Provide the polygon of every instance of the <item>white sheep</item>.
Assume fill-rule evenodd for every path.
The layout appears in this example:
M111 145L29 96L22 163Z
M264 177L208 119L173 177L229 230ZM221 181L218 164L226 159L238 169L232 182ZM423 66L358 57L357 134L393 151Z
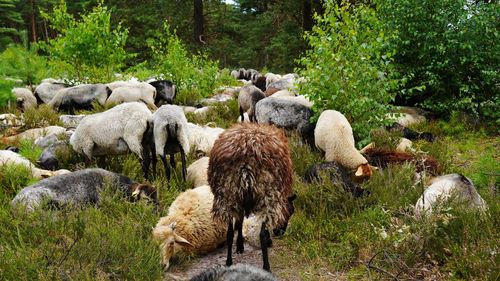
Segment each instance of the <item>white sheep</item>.
M108 104L117 104L125 102L129 102L138 101L145 103L150 109L154 110L158 109L155 104L156 88L148 83L142 82L138 83L134 83L127 86L118 87L114 89L109 97L106 102Z
M206 253L214 250L226 240L226 225L217 223L213 220L211 211L214 197L209 186L205 185L181 193L169 207L168 215L160 219L153 231L153 239L160 244L161 262L166 270L169 266L170 258L179 252L198 253Z
M16 99L18 106L24 110L31 108L36 108L37 106L37 102L36 98L30 89L24 88L14 88L12 89L12 93L16 98Z
M485 201L481 197L475 188L471 180L468 178L460 174L447 174L449 175L440 176L431 180L431 184L424 192L415 205L415 211L417 215L424 214L430 214L442 204L454 199L460 200L471 208L477 208L481 210L486 210L487 206Z
M37 99L38 103L38 104L45 103L49 103L59 90L66 88L67 86L66 84L53 82L45 82L41 81L43 82L35 88L35 98Z
M271 97L276 98L288 100L301 104L311 109L314 104L313 102L309 101L306 97L302 95L295 96L283 95L279 95L277 96L275 95L281 92L286 91L288 92L288 90L282 90L272 95Z
M34 178L39 179L45 178L70 172L67 170L50 171L37 168L27 159L20 155L12 151L8 150L0 150L0 166L17 164L15 165L22 165L29 169L31 173Z
M192 182L194 187L196 187L204 185L208 185L207 171L208 169L209 157L202 157L191 164L187 169L187 180L188 182Z
M355 147L355 142L351 126L346 118L340 112L333 110L324 110L321 114L317 122L314 134L316 147L325 152L325 157L326 161L335 161L346 168L356 170L355 175L359 177L369 177L372 173L371 169L366 158L361 155Z
M271 74L270 72L265 74L266 80L266 89L268 88L270 84L275 82L281 79L282 77L281 75L272 73Z
M200 126L192 123L188 123L188 130L189 132L188 137L190 146L194 148L196 152L201 152L206 155L210 153L215 141L224 130L225 129L219 128L214 128L206 126Z
M66 128L58 126L49 126L47 127L30 129L26 131L16 135L6 138L8 142L13 142L17 140L19 140L30 139L35 140L41 137L44 137L52 135L57 135L62 134L66 132Z
M70 139L70 144L76 152L84 154L89 159L97 155L120 154L125 154L130 150L138 156L141 161L142 166L145 177L147 178L150 157L149 154L149 146L145 144L150 137L150 124L153 116L145 104L136 102L121 104L103 112L86 116L77 127Z
M247 112L249 116L250 121L256 121L255 116L255 104L260 100L266 97L264 93L258 88L252 85L249 85L242 87L238 96L238 101L240 116L244 122L244 113Z
M154 140L156 150L156 154L160 156L164 166L167 179L170 180L170 168L166 160L166 154L170 155L170 163L174 168L175 166L174 154L178 152L181 154L182 170L183 179L186 180L186 154L190 152L189 131L187 120L182 109L178 106L174 105L162 105L153 115L152 117Z

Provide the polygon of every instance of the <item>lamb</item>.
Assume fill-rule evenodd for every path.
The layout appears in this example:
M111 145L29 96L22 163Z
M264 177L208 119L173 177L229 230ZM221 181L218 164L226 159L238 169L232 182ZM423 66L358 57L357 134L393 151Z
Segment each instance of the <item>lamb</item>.
M12 88L12 93L16 98L17 103L18 107L24 110L37 107L37 102L36 98L33 93L29 89L25 88Z
M50 177L57 174L61 174L66 172L66 170L63 170L55 172L45 170L37 168L27 159L13 151L9 150L0 150L0 166L6 165L10 165L14 164L18 165L22 165L29 169L31 173L34 178L39 179Z
M181 193L170 206L167 216L160 218L156 226L153 230L153 239L160 245L161 259L161 263L165 269L168 269L170 259L180 251L192 253L206 253L214 250L225 241L225 225L217 222L213 219L211 213L214 198L209 186L205 185Z
M424 171L428 172L433 175L438 175L442 170L438 162L434 158L427 156L423 157L420 159L409 153L405 152L392 151L390 150L379 148L370 148L365 150L363 154L371 165L379 167L384 168L390 163L397 164L401 164L407 162L415 164L416 168L416 172L420 173L420 172Z
M27 211L32 211L41 206L46 202L53 206L79 206L98 203L100 199L100 194L107 183L113 185L133 201L144 199L157 203L157 196L156 189L152 186L148 184L141 184L133 181L128 177L101 169L96 168L86 169L49 178L24 188L15 196L11 203L15 206L24 206Z
M187 169L187 181L192 182L194 187L196 187L204 185L208 185L208 178L207 173L208 169L209 157L202 157L191 164Z
M173 104L176 94L176 88L172 81L164 80L159 80L157 81L153 81L148 83L153 86L156 90L155 105L160 106L164 101L168 104Z
M248 85L250 86L245 86L241 88L238 98L239 109L242 120L244 121L244 112L248 112L249 118L251 122L256 121L255 116L255 104L260 100L266 97L264 93L259 89L252 85Z
M244 249L242 231L243 217L252 213L263 218L260 234L261 247L263 256L263 266L264 270L270 270L267 251L270 237L268 230L286 224L293 212L293 200L292 179L293 171L288 142L283 131L275 127L251 123L246 123L236 125L222 133L215 143L209 160L208 181L214 196L212 213L215 220L227 225L227 239L228 251L226 265L230 266L232 262L232 248L234 232L233 227L233 219L236 220L235 227L238 232L236 252L241 254Z
M325 158L327 162L335 161L346 168L356 170L355 175L358 177L369 177L373 174L366 158L361 155L355 147L355 143L352 129L347 119L340 112L333 110L324 110L321 114L316 124L314 135L316 147L325 152Z
M329 182L334 186L342 186L345 191L351 193L355 198L359 198L369 194L369 191L365 190L351 180L351 173L345 168L335 162L325 162L327 163L316 164L309 168L304 177L303 180L308 183L312 183L320 180L320 174L323 170L328 172Z
M52 135L58 135L62 134L66 132L66 128L65 128L58 126L49 126L47 127L30 129L25 131L19 134L9 137L5 138L9 142L13 142L17 140L19 140L30 139L35 140L41 137L46 137Z
M63 89L69 87L69 85L63 83L49 82L43 82L35 88L35 94L34 94L38 104L42 104L43 103L47 104L55 97L58 92L58 91Z
M141 161L143 171L145 178L148 178L148 171L151 158L152 129L150 124L152 120L152 115L146 105L136 102L132 102L119 105L103 112L86 116L77 127L70 139L70 144L76 152L83 154L90 160L95 155L122 154L126 153L130 150L138 156Z
M81 109L88 110L93 108L93 102L96 101L103 106L111 93L111 91L106 85L102 84L82 84L74 87L66 88L59 90L55 96L47 103L51 106L56 110L66 110L72 113L76 109Z
M270 273L247 264L239 264L229 267L225 267L219 266L208 269L204 271L190 279L190 281L258 281L275 281L279 280Z
M417 215L426 214L432 214L441 204L454 199L460 200L470 208L477 208L481 210L486 210L487 206L486 202L481 197L475 188L471 180L468 178L460 174L450 174L438 177L431 180L431 185L425 190L423 194L418 200L415 206L415 211Z
M144 82L138 82L140 83L135 83L128 86L124 86L114 89L108 99L107 98L106 104L117 104L126 102L130 102L139 101L144 103L152 110L156 110L155 100L157 92L156 93L156 88L149 84Z
M270 97L258 101L255 108L257 122L263 124L273 124L278 127L290 130L296 130L307 143L311 145L314 143L314 132L315 125L309 122L309 119L313 116L313 111L308 107L290 100Z
M189 133L188 136L190 146L194 148L199 155L203 154L208 156L213 146L215 141L224 130L225 129L219 128L214 128L206 126L200 126L192 123L188 123L188 129Z
M174 154L178 152L181 154L182 170L183 179L186 180L186 154L190 152L189 134L188 123L183 111L179 106L173 105L163 105L154 113L152 117L155 148L163 163L167 179L170 180L170 168L166 160L166 154L170 155L170 164L175 168L175 163Z

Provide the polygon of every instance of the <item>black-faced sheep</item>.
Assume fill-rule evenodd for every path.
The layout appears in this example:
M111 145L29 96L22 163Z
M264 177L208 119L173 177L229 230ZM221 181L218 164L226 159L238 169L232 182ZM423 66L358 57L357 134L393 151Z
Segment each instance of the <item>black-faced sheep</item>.
M33 93L29 89L25 88L14 88L12 89L12 93L16 98L17 106L22 109L25 110L31 108L36 108L37 106L37 102L36 98Z
M167 179L170 180L170 168L166 160L166 155L170 155L170 163L174 169L175 166L174 155L179 152L181 155L183 179L186 180L186 154L190 152L189 134L188 123L183 111L179 106L173 105L163 105L153 114L152 119L155 146L156 152L160 157L164 166Z
M90 160L93 156L115 154L125 154L130 150L140 158L145 178L147 178L150 161L150 154L152 135L150 124L153 116L145 104L136 102L131 102L116 106L104 112L99 113L86 116L77 127L70 139L70 144L76 152L83 154Z
M132 200L146 199L156 203L157 199L156 189L152 186L147 184L140 184L123 175L96 168L91 169L86 169L49 178L24 188L18 193L12 201L12 205L21 205L25 206L27 210L31 211L45 203L55 206L59 206L70 205L74 206L98 203L101 191L106 183L110 184L116 187L128 197Z
M254 83L253 84L263 92L267 91L266 90L266 77L264 76L258 76L260 77L256 78Z
M230 267L225 267L219 266L208 269L190 279L190 281L275 281L279 280L270 273L258 268L245 264L238 264Z
M260 235L264 269L270 270L267 251L270 235L268 230L285 224L289 219L293 211L292 164L288 142L282 130L271 126L249 123L236 125L222 133L215 143L210 156L208 172L208 180L214 196L213 212L213 218L228 225L227 234L228 253L226 263L229 267L232 263L232 248L234 232L233 219L236 220L235 227L238 232L236 252L241 254L244 250L242 230L243 218L253 213L258 216L263 218Z
M169 262L172 256L181 251L193 253L206 253L214 250L225 241L225 235L226 225L213 220L211 212L214 198L209 186L201 186L181 193L169 207L168 215L160 219L153 231L153 239L160 245L161 259L161 263L166 270L169 266Z
M437 177L431 180L431 185L425 190L423 194L418 200L415 206L415 211L417 215L424 214L430 214L438 208L442 204L452 200L458 200L468 205L466 207L477 208L483 210L487 208L486 202L481 197L475 188L471 180L468 178L460 174L449 174L443 176Z
M55 97L59 90L69 87L69 85L62 83L43 82L35 88L35 92L34 94L38 104L43 104L43 103L47 104Z
M316 124L314 135L316 147L325 152L325 158L327 162L335 161L347 168L356 171L355 176L364 178L372 176L372 171L367 160L355 147L355 143L352 129L347 119L340 112L333 110L324 110L321 114Z
M257 102L266 97L262 91L256 87L252 85L248 85L241 88L240 92L238 96L238 101L240 116L244 122L244 113L248 111L249 118L251 122L256 122L255 115L255 106Z
M156 95L154 103L158 106L161 106L164 101L168 104L173 104L176 94L176 88L172 81L165 80L160 80L156 81L150 82L148 83L153 86L156 90Z
M142 102L148 106L152 110L156 110L157 108L155 104L156 92L156 88L148 83L144 82L137 82L126 86L119 87L113 90L106 102L108 104L118 104L126 102Z
M102 84L84 84L76 86L59 90L55 96L47 103L51 106L56 110L64 110L73 113L75 109L83 109L88 110L93 108L93 102L96 101L103 106L111 93L111 91L106 85Z
M311 183L320 180L320 173L323 171L328 171L328 176L330 181L333 186L337 186L341 185L345 191L351 193L353 197L358 198L369 194L369 191L362 188L352 180L351 175L352 173L342 166L335 162L328 162L314 165L308 170L303 178L305 182Z

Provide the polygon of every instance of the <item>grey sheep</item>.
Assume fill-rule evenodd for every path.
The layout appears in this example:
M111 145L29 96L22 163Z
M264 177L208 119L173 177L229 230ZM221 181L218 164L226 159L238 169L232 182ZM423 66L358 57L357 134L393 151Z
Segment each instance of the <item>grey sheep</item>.
M69 205L74 206L79 206L89 204L97 204L100 198L100 194L106 184L110 184L116 188L133 201L144 199L157 203L157 197L156 189L148 184L140 184L123 175L97 168L91 168L56 176L42 180L19 191L12 201L12 205L22 205L29 211L33 211L44 203L57 207Z
M58 156L62 153L68 153L71 151L69 145L67 141L63 141L57 140L44 149L37 161L37 164L44 169L55 171L55 170L59 169L59 161Z
M55 97L59 90L69 87L69 85L63 83L49 82L43 82L35 88L35 90L34 94L38 104L43 104L43 103L47 104Z
M30 89L24 88L14 88L12 89L12 93L16 98L17 106L22 109L25 110L31 108L36 108L37 106L37 102L36 98Z
M72 113L76 109L92 109L93 107L92 103L96 101L103 106L111 93L111 89L103 84L85 84L59 90L57 93L48 104L56 110L66 110Z
M230 267L223 267L219 266L207 269L199 274L190 279L190 281L275 281L279 280L270 273L263 270L250 265L244 264L238 264Z
M255 116L255 106L257 102L266 97L262 91L256 87L252 85L247 85L242 87L238 96L238 102L240 114L243 122L244 120L244 113L247 112L249 116L250 121L256 121Z

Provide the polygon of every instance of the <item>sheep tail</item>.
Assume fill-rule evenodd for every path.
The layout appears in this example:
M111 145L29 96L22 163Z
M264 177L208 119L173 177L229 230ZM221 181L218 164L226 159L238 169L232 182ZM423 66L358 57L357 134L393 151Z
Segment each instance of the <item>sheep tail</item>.
M248 217L252 211L255 204L254 195L253 189L255 185L255 178L251 170L246 166L240 167L240 181L239 186L242 193L244 213L245 217Z

